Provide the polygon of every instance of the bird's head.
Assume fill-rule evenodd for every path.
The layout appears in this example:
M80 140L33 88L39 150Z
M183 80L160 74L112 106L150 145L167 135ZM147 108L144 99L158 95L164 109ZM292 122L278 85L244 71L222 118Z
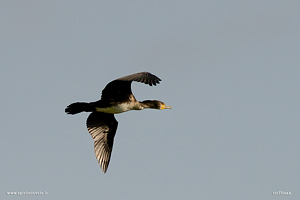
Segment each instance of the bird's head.
M159 107L160 110L165 109L172 109L172 107L165 104L166 103L160 102L160 109Z

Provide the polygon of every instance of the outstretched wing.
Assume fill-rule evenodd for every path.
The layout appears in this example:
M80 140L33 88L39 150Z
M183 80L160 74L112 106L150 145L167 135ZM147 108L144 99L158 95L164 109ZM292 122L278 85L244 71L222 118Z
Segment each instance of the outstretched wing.
M154 75L148 72L139 72L141 73L137 73L123 77L122 77L116 80L127 81L134 81L143 83L148 84L151 86L154 85L159 84L159 81L161 81L161 79Z
M130 94L132 94L131 87L132 80L133 81L144 83L150 85L150 86L158 84L161 80L161 79L154 75L148 72L141 72L139 73L138 73L119 78L107 84L105 88L103 89L102 93L101 100L104 100L118 102L127 101L129 97Z
M87 128L94 140L94 150L96 158L101 167L104 174L107 170L109 163L113 146L114 138L117 129L118 123L115 118L113 114L102 113L98 112L92 112L89 116L87 120Z

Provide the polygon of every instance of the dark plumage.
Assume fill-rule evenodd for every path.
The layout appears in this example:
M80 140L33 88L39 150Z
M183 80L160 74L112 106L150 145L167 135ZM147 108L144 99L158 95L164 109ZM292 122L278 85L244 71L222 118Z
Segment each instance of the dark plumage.
M131 110L141 110L145 108L160 109L171 109L171 107L166 105L162 102L157 100L146 100L141 102L137 101L132 93L131 88L132 81L144 83L152 86L160 83L161 79L154 75L148 72L141 72L135 74L129 75L112 81L106 85L102 92L101 98L99 101L87 103L85 102L78 102L70 104L64 111L68 114L76 114L82 112L92 112L89 116L86 123L89 132L94 140L94 149L97 160L104 173L107 171L113 146L114 136L115 136L118 124L118 123L113 115Z

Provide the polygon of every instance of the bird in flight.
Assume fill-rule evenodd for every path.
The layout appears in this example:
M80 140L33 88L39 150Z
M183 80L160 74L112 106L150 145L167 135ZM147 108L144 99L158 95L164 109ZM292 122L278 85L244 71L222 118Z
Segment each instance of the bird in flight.
M149 72L141 72L119 78L108 83L102 91L101 99L95 102L85 103L87 102L78 102L70 104L65 110L66 113L73 115L82 112L91 112L86 122L87 128L94 141L94 150L96 158L103 172L106 173L110 160L115 135L117 129L118 123L114 116L114 114L122 113L131 110L142 110L146 108L156 109L160 110L165 109L170 109L172 108L161 101L153 100L137 101L131 90L131 83L134 81L156 86L162 80Z

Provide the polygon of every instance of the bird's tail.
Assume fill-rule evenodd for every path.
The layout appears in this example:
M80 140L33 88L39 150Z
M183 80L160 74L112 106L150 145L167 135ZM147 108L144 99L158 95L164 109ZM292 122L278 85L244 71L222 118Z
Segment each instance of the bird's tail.
M83 102L75 102L77 103L73 103L66 107L65 112L68 114L73 114L71 115L76 114L82 112L90 112L94 111L94 107L91 104Z

